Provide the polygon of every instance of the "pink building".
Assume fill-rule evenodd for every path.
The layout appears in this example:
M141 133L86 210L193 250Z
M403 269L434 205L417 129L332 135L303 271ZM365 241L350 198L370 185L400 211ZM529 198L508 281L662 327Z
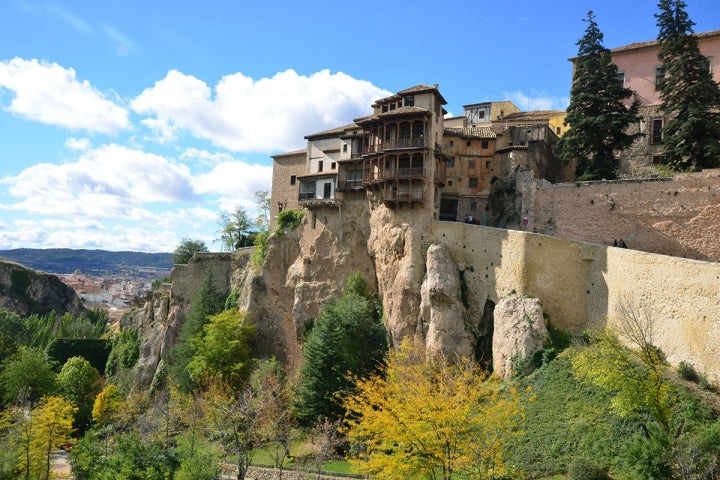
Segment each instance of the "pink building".
M623 152L620 158L620 174L624 176L646 176L655 174L653 165L661 162L662 152L662 130L665 119L659 108L660 100L660 87L666 76L658 60L659 44L657 40L635 43L610 50L613 61L618 67L619 74L625 86L630 88L636 92L641 102L640 112L642 119L639 126L635 127L645 134L629 149ZM720 30L695 34L698 40L700 52L707 58L714 80L720 84Z

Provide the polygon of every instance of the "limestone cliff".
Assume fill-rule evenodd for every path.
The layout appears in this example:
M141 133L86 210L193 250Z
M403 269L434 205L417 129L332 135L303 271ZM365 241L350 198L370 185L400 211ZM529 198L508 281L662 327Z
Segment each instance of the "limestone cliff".
M68 313L78 316L87 312L81 300L74 290L62 282L57 276L33 270L16 263L0 260L0 307L10 310L24 316L35 314L45 315L53 311L61 315Z

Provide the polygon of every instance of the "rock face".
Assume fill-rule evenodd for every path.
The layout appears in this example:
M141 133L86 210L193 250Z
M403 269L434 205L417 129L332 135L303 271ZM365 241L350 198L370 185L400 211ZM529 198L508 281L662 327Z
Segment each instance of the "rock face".
M426 276L421 289L420 322L424 326L426 351L430 354L440 353L447 355L471 356L473 352L472 343L466 323L466 311L461 299L461 284L459 271L446 246L439 244L433 244L427 249L426 270Z
M177 304L171 305L171 292L161 290L154 292L152 299L142 307L130 309L120 319L120 329L135 329L141 342L139 359L132 371L132 385L134 390L146 388L151 386L157 372L162 369L162 365L167 354L175 343L180 326L179 315L180 309Z
M17 313L22 316L27 316L35 314L45 315L54 311L61 315L67 313L78 316L88 313L80 298L73 289L62 282L57 276L36 271L15 263L0 260L0 307L4 308Z
M505 378L511 377L513 361L526 359L542 348L548 337L539 299L513 296L501 299L497 304L494 313L494 330L492 346L493 356L493 369L495 373Z

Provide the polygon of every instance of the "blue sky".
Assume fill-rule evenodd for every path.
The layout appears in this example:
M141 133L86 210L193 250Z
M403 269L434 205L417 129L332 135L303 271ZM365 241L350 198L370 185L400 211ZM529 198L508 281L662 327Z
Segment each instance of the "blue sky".
M339 126L368 113L374 100L418 83L438 84L452 115L462 114L462 104L509 99L522 109L566 108L568 102L571 68L567 59L577 53L576 41L583 35L585 13L593 9L608 48L656 38L656 0L576 0L503 2L483 0L409 1L367 0L363 2L262 0L88 1L0 0L0 249L57 247L171 252L184 236L204 240L213 251L219 249L217 218L239 205L254 214L254 192L270 189L272 154L304 147L307 134ZM697 32L720 29L719 0L686 0Z

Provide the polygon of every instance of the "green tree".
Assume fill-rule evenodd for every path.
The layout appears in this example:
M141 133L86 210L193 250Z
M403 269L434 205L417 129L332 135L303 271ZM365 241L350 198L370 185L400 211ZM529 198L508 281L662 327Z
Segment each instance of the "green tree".
M612 63L610 51L602 45L603 35L597 25L593 12L589 11L585 20L588 24L583 37L577 42L578 50L571 89L571 97L565 122L570 128L558 143L560 157L565 163L576 161L576 176L582 180L609 179L616 178L618 166L613 153L630 146L638 134L627 134L627 129L631 124L638 121L639 100L635 97L628 108L623 102L633 97L633 92L618 81L618 70L616 65Z
M408 479L449 480L453 478L479 479L494 478L508 478L511 471L504 458L505 445L511 436L521 413L518 394L515 389L504 387L496 377L491 378L471 361L462 359L452 363L442 356L426 359L425 354L413 351L410 342L406 341L401 348L390 353L385 371L358 382L356 391L343 400L348 413L347 430L348 439L357 446L359 467L374 478L393 480Z
M663 152L662 161L675 170L699 170L703 168L715 168L720 166L720 86L713 80L708 60L700 53L697 39L693 34L693 24L686 11L686 3L682 0L660 0L658 4L659 12L656 16L659 29L658 39L660 43L659 59L666 76L662 84L661 95L661 109L666 116L663 132Z
M314 425L319 418L327 418L331 421L338 419L344 411L338 396L353 389L353 376L362 377L369 375L379 367L388 348L387 333L379 315L378 303L368 294L365 282L359 274L355 274L348 280L344 293L340 299L325 306L314 326L308 335L303 346L303 358L300 369L300 378L294 401L297 411L298 418L304 426Z
M87 360L82 357L76 356L67 360L57 377L57 384L60 395L73 403L77 408L74 424L75 428L81 433L85 432L90 426L92 419L92 412L95 399L102 387L99 373Z
M208 249L206 245L202 240L185 237L181 241L181 242L176 248L172 255L172 260L175 265L180 264L187 264L195 253L199 253L208 252Z
M204 277L200 288L193 298L184 322L180 330L178 341L171 353L170 358L169 373L180 388L186 392L190 390L195 386L188 373L187 366L196 352L191 340L201 333L203 327L207 322L210 316L220 312L224 306L224 297L219 294L215 285L214 276L210 269Z
M206 379L211 378L219 380L238 389L247 378L250 372L251 364L251 347L250 342L255 329L246 320L246 312L240 312L234 308L209 317L208 323L203 326L203 331L191 341L192 346L195 353L187 367L191 379L197 383L201 383Z
M29 343L30 334L26 325L22 317L15 313L0 307L0 363L17 352L18 348Z
M218 222L221 228L219 232L220 234L220 239L223 250L227 251L231 251L242 247L251 246L253 242L251 231L252 224L244 208L239 206L231 213L222 213L219 218Z
M0 368L0 382L3 392L3 400L8 404L15 402L21 405L30 405L45 395L52 393L55 387L55 374L42 351L28 347L22 346L17 353L5 361Z

